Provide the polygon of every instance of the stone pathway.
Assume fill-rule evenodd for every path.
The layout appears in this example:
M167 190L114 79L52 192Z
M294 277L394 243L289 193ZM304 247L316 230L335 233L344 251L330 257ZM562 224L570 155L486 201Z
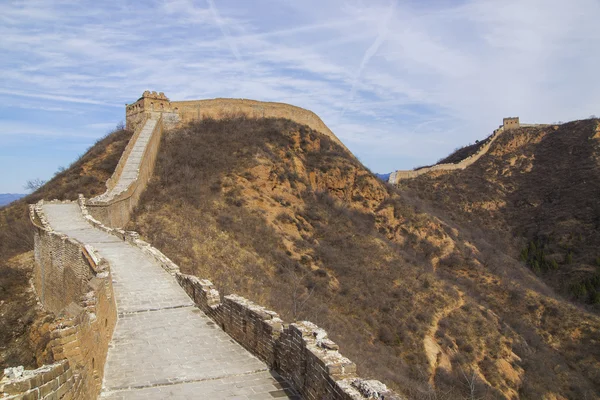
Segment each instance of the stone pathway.
M149 118L142 129L126 161L121 174L117 183L113 188L113 189L93 199L98 200L106 201L111 199L115 196L124 191L138 178L138 170L146 147L151 138L154 129L157 123L157 119Z
M119 317L109 349L101 399L258 399L291 398L292 391L287 383L215 325L201 310L197 309L172 276L165 271L152 259L136 248L108 234L94 228L82 217L78 204L45 204L43 208L53 229L94 247L110 262Z

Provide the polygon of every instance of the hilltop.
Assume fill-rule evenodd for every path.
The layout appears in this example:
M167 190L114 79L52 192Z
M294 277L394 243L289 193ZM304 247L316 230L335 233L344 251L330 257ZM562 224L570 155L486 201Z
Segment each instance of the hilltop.
M286 105L245 101L170 102L161 94L149 93L127 108L128 122L143 121L145 102L160 101L172 122L180 111L187 121L170 125L162 135L154 173L128 225L178 264L183 272L212 280L221 295L236 293L276 311L286 320L310 320L327 330L346 355L356 362L363 377L379 379L410 398L553 399L600 398L600 356L598 344L600 321L594 306L573 305L551 278L562 248L571 242L542 240L527 219L521 204L545 205L528 209L538 222L550 214L559 214L556 220L549 219L541 233L553 229L560 233L565 219L581 233L580 248L570 247L557 271L587 279L594 276L588 259L596 243L589 220L596 188L597 121L582 121L555 127L517 129L492 136L482 144L490 149L465 170L437 171L412 180L403 180L399 188L384 183L363 166L313 113ZM102 140L80 159L35 193L0 210L0 247L3 327L17 327L3 332L2 355L4 364L35 366L44 363L44 329L53 316L38 309L26 282L33 262L31 232L25 205L42 198L75 199L80 192L89 197L102 193L132 133L123 129ZM559 199L547 204L539 201L570 181L590 198L576 199L565 190ZM449 156L444 162L458 163L479 151L477 146ZM209 115L194 121L191 113L198 104L208 105ZM505 212L507 199L516 201L513 213ZM553 183L544 183L542 178L554 172ZM246 107L253 112L246 116L238 107ZM309 126L287 118L309 120Z
M600 128L596 118L552 126L526 127L505 132L499 137L487 154L469 168L451 173L430 174L402 182L402 188L407 192L414 193L433 207L443 211L449 218L469 227L485 227L492 231L484 237L497 236L512 257L519 259L535 273L565 297L589 305L596 312L600 310L600 207L597 200L600 193L600 165Z
M510 252L504 252L431 207L410 189L397 191L381 182L331 137L286 119L231 117L218 120L206 119L164 133L154 177L143 196L128 229L133 229L180 265L183 272L210 278L223 294L235 292L267 306L290 319L308 319L327 329L331 336L359 366L362 375L377 377L413 398L436 396L454 398L468 395L468 386L481 398L521 398L599 396L597 339L600 319L558 298Z

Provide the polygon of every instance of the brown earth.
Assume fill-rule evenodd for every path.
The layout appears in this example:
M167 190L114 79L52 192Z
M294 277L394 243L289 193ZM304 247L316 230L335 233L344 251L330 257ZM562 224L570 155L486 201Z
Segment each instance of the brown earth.
M351 155L324 135L287 120L234 117L222 121L206 120L164 134L158 158L156 171L128 228L136 230L181 266L182 271L211 279L223 294L234 292L273 309L288 319L309 319L327 329L346 355L358 363L361 374L380 379L413 398L569 398L600 398L600 351L598 346L600 318L561 298L518 260L521 239L514 240L494 225L491 235L484 224L467 225L470 213L459 216L423 197L419 188L407 187L398 192L379 181ZM484 197L477 203L487 212L500 208L503 200Z
M589 311L600 312L600 188L600 125L595 118L555 126L522 128L505 132L498 138L488 153L472 166L462 171L424 176L402 183L402 190L426 201L435 213L459 222L466 229L485 227L491 234L483 234L488 240L493 235L514 258L519 258L541 278L566 298L588 305Z

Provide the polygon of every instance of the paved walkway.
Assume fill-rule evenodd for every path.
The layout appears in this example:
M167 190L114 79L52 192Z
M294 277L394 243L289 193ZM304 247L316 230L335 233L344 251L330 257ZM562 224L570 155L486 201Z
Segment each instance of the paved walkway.
M52 227L57 231L68 235L84 243L94 246L102 256L110 262L119 317L109 349L101 399L260 399L289 398L289 387L285 381L269 371L266 365L247 351L214 324L201 310L197 309L172 276L165 271L152 259L136 248L108 234L94 228L83 218L77 204L45 204L43 208Z
M106 201L111 199L115 196L124 191L137 179L139 167L146 147L151 138L152 134L157 122L157 119L149 118L142 129L126 161L121 174L117 183L112 190L108 191L101 195L97 196L94 200L102 200Z

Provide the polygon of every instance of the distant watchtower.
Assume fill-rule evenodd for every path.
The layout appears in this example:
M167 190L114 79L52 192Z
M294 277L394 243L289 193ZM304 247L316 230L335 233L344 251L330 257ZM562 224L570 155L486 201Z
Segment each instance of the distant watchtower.
M503 126L504 130L507 130L516 129L520 127L519 117L506 117L508 118L503 118Z
M160 113L171 113L172 111L170 102L163 92L158 93L156 92L145 91L142 96L135 103L126 105L126 128L129 129L134 130L143 119L145 115L150 115Z

